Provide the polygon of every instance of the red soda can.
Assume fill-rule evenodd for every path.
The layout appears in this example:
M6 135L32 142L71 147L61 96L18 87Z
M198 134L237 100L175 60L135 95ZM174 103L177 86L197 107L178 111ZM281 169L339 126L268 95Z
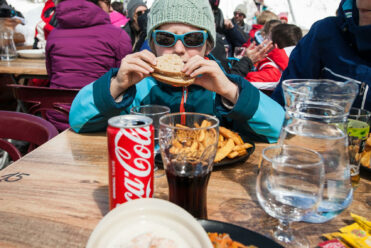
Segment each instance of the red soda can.
M108 120L107 137L108 141L109 177L109 197L110 209L114 208L118 205L134 199L153 197L154 185L154 128L152 119L148 117L139 115L123 115L113 117Z

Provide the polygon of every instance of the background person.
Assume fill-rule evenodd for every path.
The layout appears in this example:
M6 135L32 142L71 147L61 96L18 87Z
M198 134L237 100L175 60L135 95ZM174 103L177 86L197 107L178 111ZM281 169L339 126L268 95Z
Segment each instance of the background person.
M56 8L56 14L58 26L52 30L48 37L46 48L46 65L51 88L70 88L79 89L98 78L108 71L112 67L120 67L121 59L131 52L131 46L130 39L125 31L111 24L108 13L110 8L109 0L64 0L59 2ZM59 130L63 130L69 127L67 119L62 115L55 113L49 113L48 118Z
M288 13L286 12L282 12L278 14L279 20L281 20L282 23L288 23Z
M268 21L273 20L279 20L278 16L274 13L272 11L266 10L262 12L261 12L257 18L257 24L253 24L252 27L252 28L249 33L249 39L245 45L245 46L249 46L254 40L256 43L256 44L260 44L264 39L264 38L261 33L261 30Z
M249 37L248 32L248 27L244 20L245 20L247 10L245 5L244 4L240 4L238 5L237 5L234 11L234 16L231 20L234 26L235 25L236 25L240 32L244 37L247 41Z
M147 35L153 53L147 50L128 55L123 59L119 69L113 69L91 84L85 87L79 92L72 105L70 116L71 127L77 132L88 132L104 130L107 126L107 120L111 117L123 113L127 113L132 106L148 104L157 104L169 106L172 112L196 112L215 115L221 120L221 124L234 129L243 135L247 135L249 138L269 142L276 142L284 119L284 112L281 106L259 91L240 76L230 74L226 75L217 62L205 57L213 48L215 44L216 34L212 11L207 0L156 0L152 5L148 20ZM156 81L150 74L153 70L152 66L156 64L156 57L166 54L177 54L185 63L182 71L187 75L195 78L194 83L186 88L176 87ZM186 36L177 40L175 35Z
M146 13L147 9L147 7L145 3L141 0L130 0L127 6L127 16L130 20L129 21L124 27L124 29L127 33L131 39L131 43L134 52L134 48L137 47L136 44L140 39L140 38L143 33L145 34L145 30L142 29L139 24L138 19L142 15Z
M293 24L289 24L283 23L274 27L273 28L270 33L270 39L276 44L278 48L283 49L284 49L288 57L290 57L291 51L292 51L303 36L303 32L302 32L301 28Z
M129 22L129 18L127 18L124 12L123 7L123 3L121 2L112 2L111 5L110 14L109 12L111 22L113 25L122 28L124 28L127 23Z
M56 0L47 0L42 10L41 15L41 19L36 25L35 31L35 35L33 47L35 49L44 49L46 46L46 41L48 36L52 29L54 29L57 25L57 20L55 14L56 5L55 4Z
M124 6L123 2L115 1L116 2L112 2L111 5L112 9L116 11L125 16L126 16L126 11L124 10Z
M309 32L300 41L292 52L290 58L289 64L282 76L281 81L272 96L275 100L284 105L283 94L281 84L283 80L290 79L330 79L344 82L350 80L355 80L359 86L359 94L354 103L355 107L371 110L371 89L370 91L371 80L371 1L367 0L342 0L339 6L337 17L328 17L313 24Z
M219 7L220 0L209 0L209 2L213 12L215 23L216 28L216 32L219 34L217 38L222 40L219 42L217 42L217 46L219 46L219 44L223 44L227 43L228 47L228 57L233 57L234 48L242 46L247 40L237 26L233 24L231 20L225 19L222 11ZM225 58L223 54L219 52L213 53L217 59L221 60ZM222 48L217 47L218 51L222 51Z
M267 57L261 60L256 66L256 71L252 71L247 73L245 77L248 81L253 82L267 82L278 83L281 77L283 71L288 67L289 57L284 48L290 46L295 46L299 41L302 37L302 33L300 28L295 25L289 24L280 24L275 26L271 29L267 35L274 45L274 48L269 52Z

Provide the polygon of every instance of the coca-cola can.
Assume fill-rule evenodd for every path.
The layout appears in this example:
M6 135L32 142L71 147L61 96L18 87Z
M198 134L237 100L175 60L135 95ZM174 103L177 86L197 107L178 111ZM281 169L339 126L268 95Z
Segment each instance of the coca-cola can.
M114 208L118 205L134 199L145 198L149 198L153 196L154 186L154 128L152 119L148 117L139 115L123 115L113 117L108 120L107 137L108 141L109 193L110 210Z

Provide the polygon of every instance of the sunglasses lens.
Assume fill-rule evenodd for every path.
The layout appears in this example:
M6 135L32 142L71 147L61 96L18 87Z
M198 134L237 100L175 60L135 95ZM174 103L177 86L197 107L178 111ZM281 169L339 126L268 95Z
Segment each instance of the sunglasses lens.
M155 37L156 43L157 43L162 46L169 46L173 45L175 38L172 34L165 32L157 32Z
M204 42L204 37L202 33L200 32L196 32L194 33L190 33L184 36L184 39L185 45L192 47L196 47L202 45Z

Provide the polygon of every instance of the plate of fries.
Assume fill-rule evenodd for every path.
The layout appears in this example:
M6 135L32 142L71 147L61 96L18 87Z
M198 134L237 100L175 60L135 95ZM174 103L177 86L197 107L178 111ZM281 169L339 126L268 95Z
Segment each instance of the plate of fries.
M245 142L239 134L231 130L221 126L220 125L219 130L218 145L216 155L214 161L214 168L217 167L235 163L246 160L253 152L255 149L255 145L251 142L249 143ZM209 133L201 131L196 138L195 136L190 143L190 147L184 147L178 144L178 146L174 145L173 149L170 150L171 153L184 153L188 151L187 149L192 150L193 147L197 147L197 152L203 152L202 147L207 146L208 138L214 139L212 136L208 135ZM155 158L155 162L162 165L162 159L159 153ZM193 136L190 134L186 134L187 138ZM178 142L181 143L187 143L185 142Z
M219 128L219 139L217 152L214 161L214 166L221 166L231 164L245 160L252 154L255 149L255 145L252 142L248 143L243 140L239 134L231 130L221 126Z
M222 247L250 248L263 248L267 247L284 248L282 246L271 239L251 230L229 223L211 220L198 219L198 221L209 235L212 241L215 241L215 234L217 234L219 239L220 235L225 238L229 238L229 240L224 240L227 241L231 240L235 242L223 242L223 244L219 243L213 247Z

